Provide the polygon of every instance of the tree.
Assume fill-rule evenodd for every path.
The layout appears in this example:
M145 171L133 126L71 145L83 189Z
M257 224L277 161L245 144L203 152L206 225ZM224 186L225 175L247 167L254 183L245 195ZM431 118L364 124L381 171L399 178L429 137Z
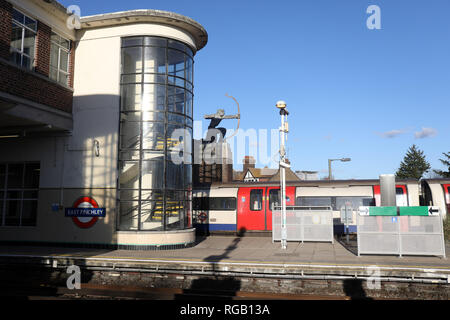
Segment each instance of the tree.
M444 151L443 155L447 158L447 160L443 159L439 159L444 166L447 166L447 171L437 170L433 170L434 172L435 173L441 177L446 178L450 178L450 152L446 153Z
M410 147L402 162L401 161L400 166L396 174L396 178L401 179L406 179L411 178L419 180L423 175L425 173L430 170L431 166L426 160L423 151L419 150L415 144L411 147Z

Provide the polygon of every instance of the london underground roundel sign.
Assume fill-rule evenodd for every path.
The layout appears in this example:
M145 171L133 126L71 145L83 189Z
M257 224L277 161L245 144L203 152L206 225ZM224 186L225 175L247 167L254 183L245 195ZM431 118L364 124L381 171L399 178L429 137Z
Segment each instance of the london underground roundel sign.
M106 213L106 208L100 208L96 200L90 197L79 197L74 203L72 208L66 208L65 213L65 217L71 217L73 221L78 227L83 228L88 228L92 226L97 222L99 217L105 217Z

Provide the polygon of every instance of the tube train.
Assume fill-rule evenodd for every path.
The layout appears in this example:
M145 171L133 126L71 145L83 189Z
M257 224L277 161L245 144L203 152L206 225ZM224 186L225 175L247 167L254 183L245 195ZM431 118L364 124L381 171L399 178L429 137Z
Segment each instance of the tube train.
M238 233L244 231L257 232L272 231L272 204L279 204L280 190L279 183L261 182L249 183L237 182L225 184L214 183L207 187L198 187L193 190L193 224L199 233ZM353 216L353 222L350 226L350 232L356 232L356 212L359 206L380 206L380 189L379 180L340 180L330 181L323 180L319 181L307 181L287 182L286 195L286 206L328 206L332 207L335 233L340 233L344 232L344 225L340 222L341 210L346 204L354 209ZM396 194L397 206L438 206L444 218L450 210L450 180L438 179L425 179L420 181L414 180L396 180Z

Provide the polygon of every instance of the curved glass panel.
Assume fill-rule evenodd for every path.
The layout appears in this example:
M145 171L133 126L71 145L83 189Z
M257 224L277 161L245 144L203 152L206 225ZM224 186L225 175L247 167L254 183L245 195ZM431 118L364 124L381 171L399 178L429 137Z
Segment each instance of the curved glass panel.
M145 47L144 54L144 62L145 68L144 66L145 73L155 73L166 74L166 49L157 47Z
M120 117L119 170L118 198L120 211L118 229L123 230L173 230L191 227L191 201L190 196L192 188L192 93L193 69L192 50L181 42L162 37L128 37L122 39L121 98Z
M142 48L138 47L129 47L131 48L126 48L122 49L122 74L137 73L143 72L142 71Z

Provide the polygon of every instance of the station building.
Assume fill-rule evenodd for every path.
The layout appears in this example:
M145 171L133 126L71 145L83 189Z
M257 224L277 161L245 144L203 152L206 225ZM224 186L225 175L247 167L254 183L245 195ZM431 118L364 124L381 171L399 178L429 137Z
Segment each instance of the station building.
M192 226L192 156L187 147L181 163L171 161L171 150L181 143L191 144L193 119L193 70L195 53L206 45L208 36L204 28L194 20L178 14L155 10L138 10L81 17L79 28L72 28L74 16L55 0L0 0L0 243L49 244L119 248L172 248L189 246L195 242L195 230ZM172 132L182 129L185 134L184 138L173 142Z

